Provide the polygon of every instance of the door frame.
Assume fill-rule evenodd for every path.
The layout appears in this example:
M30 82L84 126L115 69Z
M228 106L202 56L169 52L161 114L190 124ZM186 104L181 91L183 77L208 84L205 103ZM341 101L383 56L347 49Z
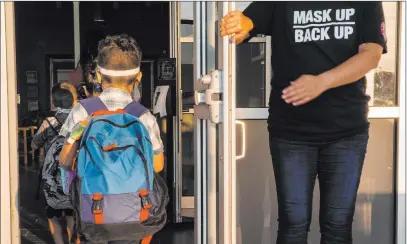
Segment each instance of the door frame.
M265 54L265 80L271 80L272 71L271 70L271 36L258 37L260 36L251 38L248 42L251 43L264 43L265 45L264 56ZM195 202L195 196L185 196L185 197L181 195L181 217L193 217L193 213L190 210L194 208ZM253 111L257 111L258 108L236 108L236 119L245 119L244 114L249 114L247 115L258 118L258 115L250 111L254 109ZM270 94L271 86L269 82L266 82L265 87L265 104L268 104L268 94ZM186 37L188 38L180 38L186 40L181 40L180 43L193 43L193 38ZM180 151L180 156L178 160L181 164L181 165L177 167L183 167L182 166L182 151ZM184 111L183 114L189 114L194 113L194 109L189 109L188 113ZM176 182L182 186L182 179ZM182 175L182 168L181 168L178 174ZM268 110L269 109L265 108L267 113L266 116L268 116ZM180 138L183 134L179 134ZM182 150L181 146L178 150ZM261 108L260 112L263 110ZM178 61L181 62L181 60Z
M1 160L0 168L1 190L1 229L0 231L1 243L5 243L16 244L20 243L19 204L18 188L19 176L19 160L17 138L17 99L16 59L15 38L15 19L14 2L0 2L0 38L1 49L0 53L1 57L1 126Z
M195 187L195 197L194 201L195 207L195 244L219 243L218 228L221 224L218 221L218 209L217 204L222 194L217 195L217 189L218 153L217 149L220 144L217 139L217 125L206 119L201 118L194 107L194 137ZM203 92L210 87L199 82L198 81L201 77L211 71L216 69L216 35L215 31L216 5L219 2L205 2L201 1L192 3L194 11L193 16L194 29L193 33L194 71L194 91L199 92ZM208 107L203 104L203 110L207 111Z
M228 37L221 37L217 35L216 28L217 23L216 16L223 16L235 9L235 2L194 2L194 79L195 105L194 109L195 183L195 244L215 243L226 244L236 244L236 238L236 129L235 125L236 95L236 45L230 42Z

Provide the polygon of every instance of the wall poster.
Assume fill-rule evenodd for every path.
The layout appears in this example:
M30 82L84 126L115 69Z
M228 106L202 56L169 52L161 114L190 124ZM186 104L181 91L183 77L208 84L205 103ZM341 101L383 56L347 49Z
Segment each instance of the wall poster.
M157 60L157 79L160 81L175 81L176 79L176 59L174 58L164 58Z
M26 71L26 83L29 84L37 84L38 82L38 78L37 71Z

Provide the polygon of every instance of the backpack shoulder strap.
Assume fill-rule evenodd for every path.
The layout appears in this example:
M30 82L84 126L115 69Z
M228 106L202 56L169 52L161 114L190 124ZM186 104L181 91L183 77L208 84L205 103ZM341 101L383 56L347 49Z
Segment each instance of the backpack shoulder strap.
M54 117L58 123L60 127L61 126L64 124L56 117L58 116L54 116Z
M50 127L57 136L59 133L57 130L51 123L48 119L49 118L45 118L45 121L48 123L49 127L49 129ZM57 120L57 121L59 124L61 123Z
M108 110L106 106L101 100L99 97L93 97L88 99L80 100L79 102L85 109L87 111L88 115L90 115L97 111L104 110Z
M149 110L139 103L135 101L133 101L124 108L124 109L127 113L132 115L138 118L139 118Z

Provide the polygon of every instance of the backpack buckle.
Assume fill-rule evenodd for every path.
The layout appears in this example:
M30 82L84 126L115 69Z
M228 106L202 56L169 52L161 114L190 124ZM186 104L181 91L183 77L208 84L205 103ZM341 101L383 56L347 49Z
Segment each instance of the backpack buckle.
M102 213L103 209L103 207L102 200L104 199L97 200L93 199L92 202L92 213L97 214L98 214Z
M139 194L141 201L141 207L144 209L151 209L152 207L151 198L150 200L148 191L144 190L141 190L139 193Z
M92 202L92 212L94 216L95 225L96 224L101 224L104 222L103 209L103 199L102 194L96 193L93 195Z

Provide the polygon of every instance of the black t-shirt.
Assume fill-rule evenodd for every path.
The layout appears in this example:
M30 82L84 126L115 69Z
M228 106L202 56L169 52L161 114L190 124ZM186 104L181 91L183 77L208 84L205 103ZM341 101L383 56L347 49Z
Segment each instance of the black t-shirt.
M271 83L269 129L272 136L295 141L331 141L358 134L368 128L369 124L367 119L369 98L366 94L366 81L365 77L353 83L336 88L327 91L311 102L297 107L287 103L281 98L282 90L290 85L290 81L294 81L304 74L317 75L336 67L358 53L358 47L364 43L376 43L381 45L386 53L386 40L383 10L381 2L342 2L329 1L325 2L254 2L243 12L255 23L251 35L263 34L272 36L272 67L273 77Z

